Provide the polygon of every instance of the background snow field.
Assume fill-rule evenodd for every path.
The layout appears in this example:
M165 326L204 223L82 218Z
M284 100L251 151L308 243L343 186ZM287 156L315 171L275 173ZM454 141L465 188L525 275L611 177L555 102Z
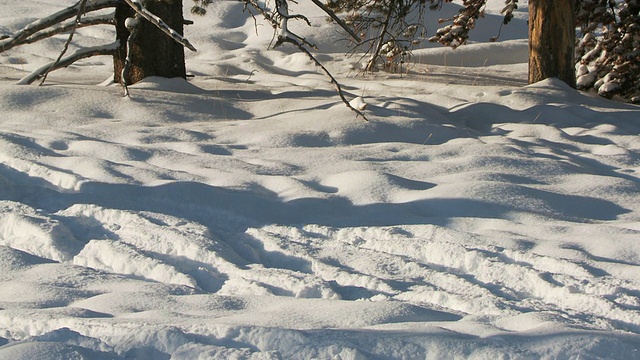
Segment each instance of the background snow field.
M188 55L189 80L149 78L131 87L131 98L123 98L119 85L98 85L110 76L110 58L93 58L51 74L45 86L19 86L14 83L32 70L56 58L66 38L62 36L0 54L0 270L0 359L609 359L640 359L640 108L577 92L554 79L526 86L526 1L513 25L517 37L490 44L473 44L455 51L435 47L417 50L405 74L360 75L356 58L342 54L347 47L321 15L311 16L313 28L298 31L320 45L319 57L344 85L350 99L362 96L370 122L358 118L342 104L329 81L306 58L290 49L267 50L272 31L244 15L239 2L217 1L185 34L199 51ZM30 22L71 4L54 0L11 0L2 2L0 34L9 34ZM75 38L75 46L112 42L113 34L108 28L84 28ZM495 33L502 1L490 1L486 23L473 35L483 42ZM311 10L313 4L302 1L296 8Z

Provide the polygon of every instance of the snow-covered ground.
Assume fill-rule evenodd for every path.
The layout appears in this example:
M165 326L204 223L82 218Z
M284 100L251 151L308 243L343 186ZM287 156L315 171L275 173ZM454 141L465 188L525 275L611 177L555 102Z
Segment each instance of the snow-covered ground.
M189 81L151 78L131 87L132 98L122 98L120 86L99 84L109 77L110 58L94 58L52 74L44 87L13 85L28 72L57 57L65 36L0 54L0 210L0 359L542 359L640 359L640 108L577 92L553 79L526 87L526 7L502 42L472 45L455 51L432 47L416 51L406 74L359 75L356 59L343 56L344 46L322 16L311 17L315 27L301 30L321 45L319 56L341 81L350 97L364 98L369 123L358 118L341 103L332 86L305 57L290 50L267 50L272 31L261 25L256 37L253 21L237 2L219 1L185 35L200 51L188 54ZM9 34L33 20L71 4L57 0L12 0L2 3L0 35ZM473 35L478 42L494 35L502 0L490 1L487 23ZM77 35L77 43L96 45L114 40L110 30L86 28Z

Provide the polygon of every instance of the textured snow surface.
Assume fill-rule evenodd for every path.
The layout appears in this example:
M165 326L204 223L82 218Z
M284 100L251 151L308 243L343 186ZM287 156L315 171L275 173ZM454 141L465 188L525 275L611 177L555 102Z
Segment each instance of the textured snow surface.
M322 16L311 17L314 28L290 29L310 37L326 52L318 55L342 82L353 105L363 108L370 122L357 118L340 101L332 85L306 58L290 49L266 50L272 34L263 26L256 37L253 19L240 12L242 4L214 2L208 16L187 29L186 37L200 50L187 56L191 80L150 78L131 86L131 98L122 98L118 85L95 85L110 77L110 58L90 59L54 73L44 86L20 86L13 84L30 71L55 58L66 38L62 36L0 54L0 287L0 359L640 359L640 108L577 92L554 79L526 86L526 6L514 22L516 38L452 50L426 48L418 51L406 74L357 75L357 59L343 56L344 48ZM71 5L53 1L11 1L1 7L0 34L10 34L37 18ZM110 30L85 28L77 36L78 43L92 46L112 41ZM476 41L493 36L502 0L489 2L486 30L478 29Z

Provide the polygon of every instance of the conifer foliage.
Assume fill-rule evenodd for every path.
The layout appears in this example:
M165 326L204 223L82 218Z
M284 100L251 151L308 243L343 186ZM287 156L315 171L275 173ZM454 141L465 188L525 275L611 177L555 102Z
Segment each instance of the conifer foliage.
M580 31L580 35L576 47L578 55L577 77L577 87L583 89L595 88L600 95L607 97L619 95L635 103L640 103L640 1L636 0L617 1L613 0L578 0L577 5L577 21Z
M631 102L640 103L640 0L566 0L576 2L576 67L577 85L579 89L587 90L593 88L601 95L607 97L620 96ZM363 37L363 44L369 44L368 50L371 56L366 70L385 69L396 69L394 62L403 62L410 54L411 47L416 44L425 36L422 15L426 9L439 10L444 3L458 3L461 7L458 13L451 17L438 20L443 26L433 34L427 34L427 40L455 48L467 43L469 34L484 15L487 0L329 0L328 4L334 11L344 13L349 24ZM518 0L505 0L505 5L501 12L504 17L502 25L507 25L514 18L514 12L518 7ZM497 41L497 36L488 40ZM508 31L508 27L504 28L499 31Z
M410 59L412 49L425 39L455 48L468 42L469 34L484 15L487 0L311 0L321 12L325 14L349 35L356 48L364 49L366 70L402 71L402 65ZM640 103L640 0L561 0L575 2L576 36L576 66L577 88L585 90L594 89L601 95L607 97L620 96L634 103ZM144 8L144 3L157 0L79 0L76 4L47 18L36 21L16 33L0 40L0 53L20 45L28 44L53 35L85 26L104 24L116 25L112 15L85 16L94 11L127 3L134 9L140 7L134 17L153 23L177 42L188 48L193 49L180 32L167 27L165 23ZM314 45L291 31L288 26L289 21L300 21L309 23L304 14L289 14L288 3L296 0L237 0L245 4L245 8L261 16L273 26L277 36L276 46L286 43L292 44L315 60L309 49L315 49ZM77 52L34 72L25 82L30 82L51 70L64 66L84 57L118 53L117 47L123 45L117 42ZM446 3L457 3L461 9L453 17L440 19L442 27L433 34L426 34L424 15L427 10L439 10ZM501 12L504 17L503 23L498 31L508 31L508 27L501 28L509 23L518 7L518 0L506 0ZM192 14L205 15L207 6L216 0L194 0ZM75 21L67 20L77 16ZM329 73L332 82L337 83ZM497 41L496 37L487 40Z
M420 43L420 41L426 34L423 22L423 17L425 6L425 1L406 0L351 0L347 1L335 0L328 0L327 5L334 13L345 13L345 21L362 38L361 47L365 47L370 57L366 64L366 71L381 69L396 71L407 60L413 46Z

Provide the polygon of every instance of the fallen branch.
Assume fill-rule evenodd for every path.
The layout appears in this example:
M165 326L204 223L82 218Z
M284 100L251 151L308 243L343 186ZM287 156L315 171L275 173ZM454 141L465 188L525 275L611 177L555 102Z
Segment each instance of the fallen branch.
M108 45L86 48L77 51L72 54L62 58L58 61L47 64L37 69L17 82L20 85L26 85L30 84L42 76L48 71L53 71L61 68L66 67L79 60L93 56L108 55L112 56L115 55L119 46L119 40Z
M80 21L80 19L85 12L85 7L88 0L80 0L78 7L78 11L70 33L65 43L61 52L58 57L48 70L42 75L42 79L39 85L43 85L49 72L51 71L64 55L68 49L69 45L71 42Z
M47 31L41 31L23 40L19 45L30 44L49 37L72 30L74 27L81 28L96 25L115 25L114 13L95 16L88 16L83 18L78 22L69 22L55 26L51 26Z
M80 1L72 6L64 9L45 18L37 20L29 24L12 36L9 37L0 41L0 53L8 50L16 46L23 45L25 40L42 30L60 23L77 15L83 1ZM100 10L105 8L114 7L119 4L122 0L95 0L87 4L85 11L90 12Z

